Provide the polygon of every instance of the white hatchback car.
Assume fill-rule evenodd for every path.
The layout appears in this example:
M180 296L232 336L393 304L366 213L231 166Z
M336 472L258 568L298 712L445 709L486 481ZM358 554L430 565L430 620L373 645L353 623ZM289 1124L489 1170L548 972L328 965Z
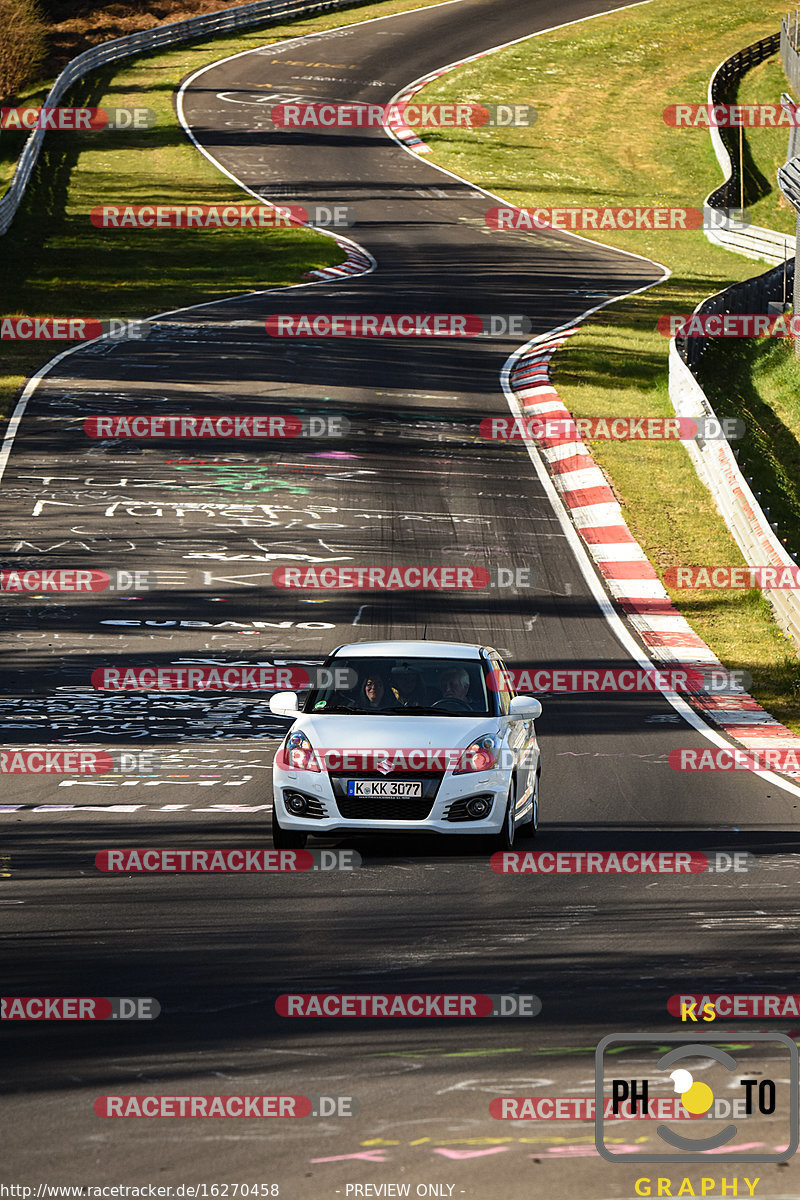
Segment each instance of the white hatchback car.
M269 708L276 715L297 717L274 757L272 837L276 848L303 848L310 833L322 836L345 833L430 833L490 836L498 848L511 848L516 835L536 835L541 759L533 722L543 711L537 698L512 694L504 662L492 648L477 645L426 641L390 641L346 644L333 651L324 665L321 684L308 692L301 709L296 692L273 694Z

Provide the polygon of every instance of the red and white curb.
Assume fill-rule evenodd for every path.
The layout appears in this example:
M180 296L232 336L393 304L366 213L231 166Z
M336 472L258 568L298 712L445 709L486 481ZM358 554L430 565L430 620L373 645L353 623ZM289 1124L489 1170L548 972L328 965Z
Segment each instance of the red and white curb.
M373 259L354 244L347 242L340 242L341 246L347 251L346 261L338 266L311 270L302 277L310 279L331 279L363 274L371 270L375 264Z
M651 658L666 664L723 668L719 659L677 610L649 560L630 531L609 482L583 441L565 443L542 437L535 442L549 470L551 479L606 587L646 647ZM734 696L701 692L684 694L686 701L705 719L713 723L747 749L800 749L800 739L763 709L753 697L743 692ZM572 326L540 339L516 362L510 376L511 387L525 415L544 415L571 421L571 415L551 383L549 368L551 357L581 326Z
M396 96L393 100L392 108L397 115L393 115L384 127L399 141L407 148L419 154L426 154L431 152L431 147L408 126L402 118L403 112L415 94L419 91L429 82L450 70L449 66L444 70L437 71L410 86Z
M384 126L385 130L391 134L408 149L418 154L426 154L431 152L432 148L402 120L402 113L415 95L431 82L459 67L491 54L494 50L488 50L469 58L449 64L420 78L393 97L390 103L392 110L398 112Z

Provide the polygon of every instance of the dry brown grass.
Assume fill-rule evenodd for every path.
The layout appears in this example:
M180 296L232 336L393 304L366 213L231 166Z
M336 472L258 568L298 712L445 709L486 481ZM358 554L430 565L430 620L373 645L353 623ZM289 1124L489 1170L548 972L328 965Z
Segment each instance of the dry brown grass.
M113 3L77 5L73 3L52 3L47 6L51 14L47 24L47 56L42 73L47 77L53 77L59 73L71 58L97 44L160 25L193 18L228 9L232 5L218 0L161 0L154 4L143 3L139 0L118 1Z

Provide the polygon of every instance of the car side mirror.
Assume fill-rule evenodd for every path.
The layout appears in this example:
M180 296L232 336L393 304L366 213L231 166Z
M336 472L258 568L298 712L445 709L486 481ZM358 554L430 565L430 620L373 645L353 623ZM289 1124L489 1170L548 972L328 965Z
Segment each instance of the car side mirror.
M286 691L288 692L279 692L271 696L269 700L269 709L273 714L287 717L292 716L296 716L299 710L298 697L296 692Z
M536 720L542 714L542 705L535 697L524 695L511 698L509 705L509 718L516 719Z

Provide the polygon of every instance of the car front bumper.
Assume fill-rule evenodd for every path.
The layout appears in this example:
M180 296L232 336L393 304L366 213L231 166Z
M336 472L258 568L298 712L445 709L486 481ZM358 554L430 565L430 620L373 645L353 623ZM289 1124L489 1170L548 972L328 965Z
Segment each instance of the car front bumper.
M423 798L405 799L358 798L346 797L346 778L311 772L290 772L275 768L273 775L273 800L279 825L283 829L325 836L344 833L436 833L446 835L486 836L499 833L503 825L511 776L510 771L492 771L461 775L445 774L424 779ZM464 812L465 802L477 796L487 797L492 805L485 817L473 818ZM292 813L286 806L286 797L292 793L305 797L314 815ZM396 779L408 780L408 775Z

